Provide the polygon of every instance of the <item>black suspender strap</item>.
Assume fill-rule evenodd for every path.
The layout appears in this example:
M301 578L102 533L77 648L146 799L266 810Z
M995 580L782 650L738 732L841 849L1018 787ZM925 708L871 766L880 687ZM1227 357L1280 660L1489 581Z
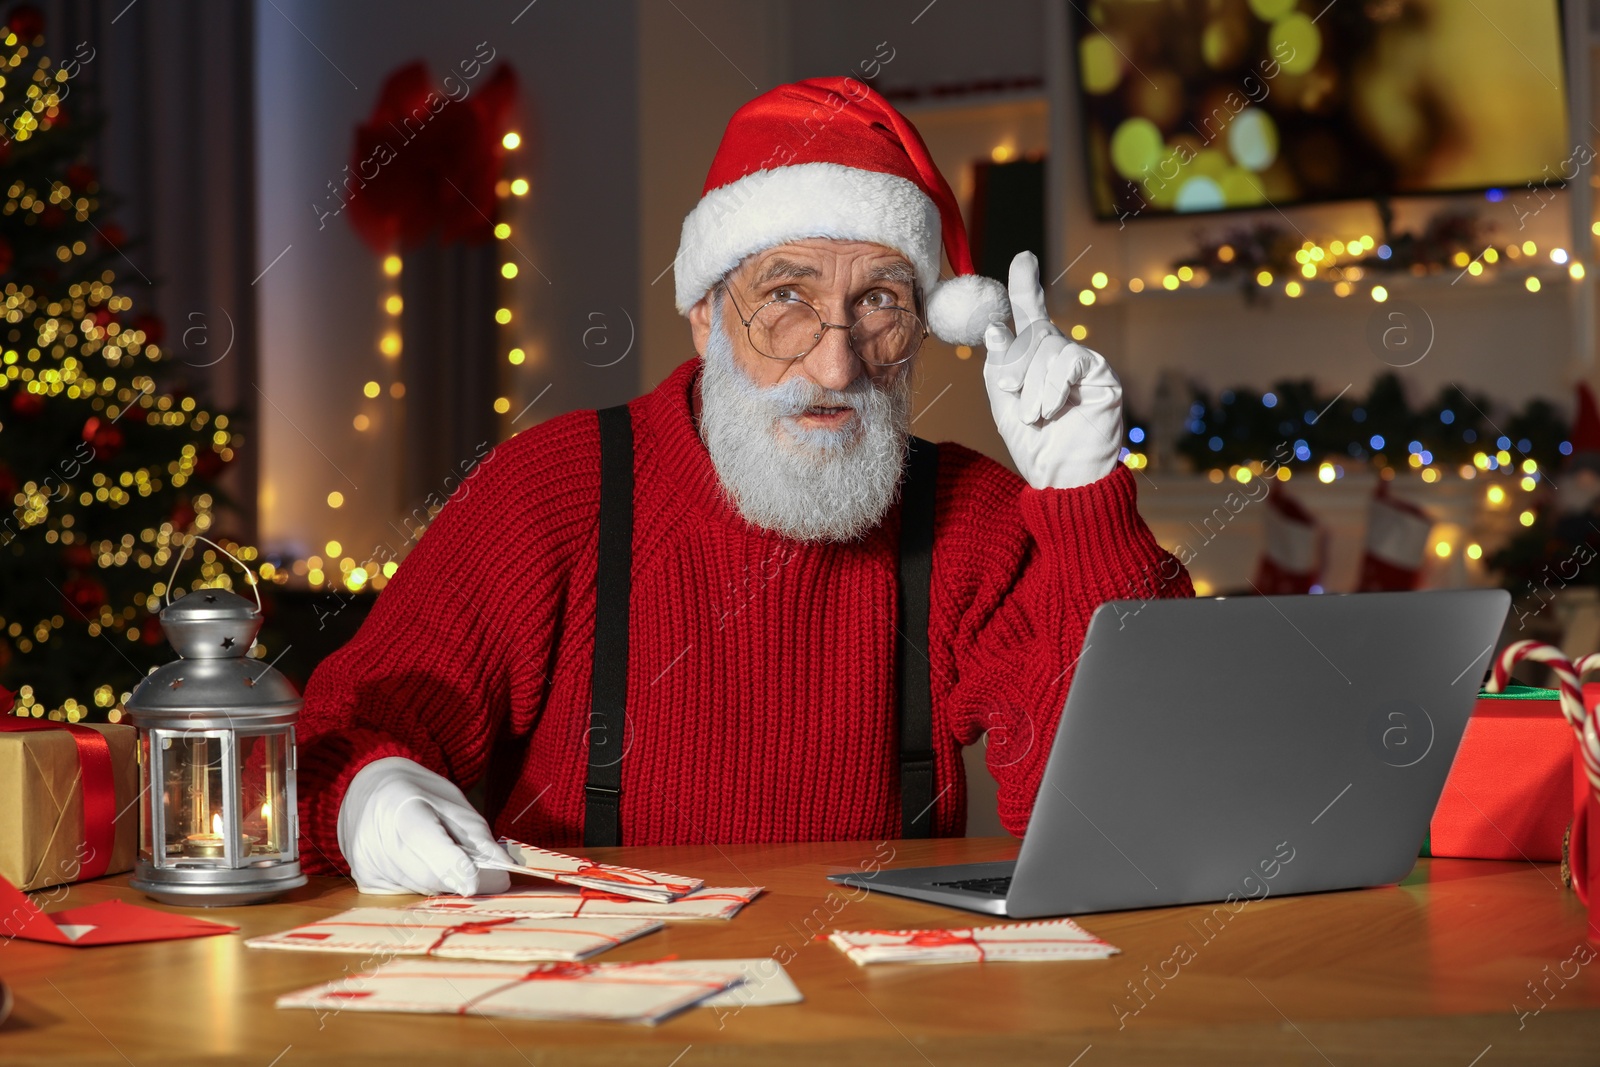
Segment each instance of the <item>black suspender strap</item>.
M929 614L938 449L935 443L912 437L902 492L898 593L900 624L896 640L896 667L898 686L899 755L903 838L932 837L935 788L930 667L928 655Z
M619 810L626 710L633 517L633 433L630 414L625 405L598 411L601 454L601 494L599 520L591 716L587 733L588 755L584 841L585 846L611 846L621 844Z
M633 435L630 415L625 405L600 410L601 484L596 586L595 631L584 832L585 847L620 845L620 794L625 725L633 514ZM935 786L930 668L927 651L938 450L936 444L912 437L903 486L897 598L900 621L896 639L897 708L903 837L932 837Z

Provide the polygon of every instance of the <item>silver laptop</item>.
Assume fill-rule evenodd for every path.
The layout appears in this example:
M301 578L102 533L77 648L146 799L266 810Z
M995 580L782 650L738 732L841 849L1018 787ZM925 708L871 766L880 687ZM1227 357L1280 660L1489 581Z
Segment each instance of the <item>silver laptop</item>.
M1093 614L1025 837L1015 861L831 875L833 882L1014 918L1032 918L1384 885L1403 880L1415 862L1510 605L1506 590L1480 590L1107 602Z

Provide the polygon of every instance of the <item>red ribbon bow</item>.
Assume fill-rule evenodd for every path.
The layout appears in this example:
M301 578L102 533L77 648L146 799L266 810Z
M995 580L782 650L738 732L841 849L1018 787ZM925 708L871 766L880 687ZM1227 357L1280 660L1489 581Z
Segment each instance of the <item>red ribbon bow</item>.
M86 851L81 857L76 879L84 880L97 878L107 873L115 840L116 805L113 766L109 743L104 734L85 726L62 722L26 719L13 715L0 715L0 732L22 732L64 729L72 736L77 748L82 786L82 824L80 838Z
M920 947L943 947L958 944L969 944L978 947L970 930L927 929L914 931L906 943L911 946Z

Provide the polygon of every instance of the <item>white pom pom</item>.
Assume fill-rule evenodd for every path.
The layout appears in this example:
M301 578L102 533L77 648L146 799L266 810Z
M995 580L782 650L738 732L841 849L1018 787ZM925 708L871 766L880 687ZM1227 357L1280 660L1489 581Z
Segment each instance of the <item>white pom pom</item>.
M929 328L937 336L950 344L977 345L982 344L986 328L995 323L1006 324L1012 315L1006 288L1000 282L979 274L958 275L938 285L929 296L927 310Z

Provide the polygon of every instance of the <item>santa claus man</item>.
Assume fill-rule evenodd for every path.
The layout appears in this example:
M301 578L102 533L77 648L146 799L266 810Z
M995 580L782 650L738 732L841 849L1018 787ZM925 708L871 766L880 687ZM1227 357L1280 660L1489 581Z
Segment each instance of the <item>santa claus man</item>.
M961 749L987 734L1003 824L1019 835L1026 826L1090 613L1106 599L1193 594L1181 565L1157 545L1136 509L1135 480L1120 462L1120 383L1100 355L1070 341L1049 321L1033 255L1018 255L1005 288L974 273L957 204L916 130L879 95L853 79L813 79L763 93L732 116L675 258L676 300L699 355L628 406L559 416L498 446L455 494L386 588L358 635L312 675L301 722L302 853L313 870L348 869L365 892L499 892L508 878L477 864L500 856L497 835L550 846L887 838L963 833L966 803ZM929 332L950 343L985 346L983 376L995 421L1022 477L965 447L912 438L910 403L921 345ZM487 821L461 791L486 782ZM941 250L954 276L940 280Z

